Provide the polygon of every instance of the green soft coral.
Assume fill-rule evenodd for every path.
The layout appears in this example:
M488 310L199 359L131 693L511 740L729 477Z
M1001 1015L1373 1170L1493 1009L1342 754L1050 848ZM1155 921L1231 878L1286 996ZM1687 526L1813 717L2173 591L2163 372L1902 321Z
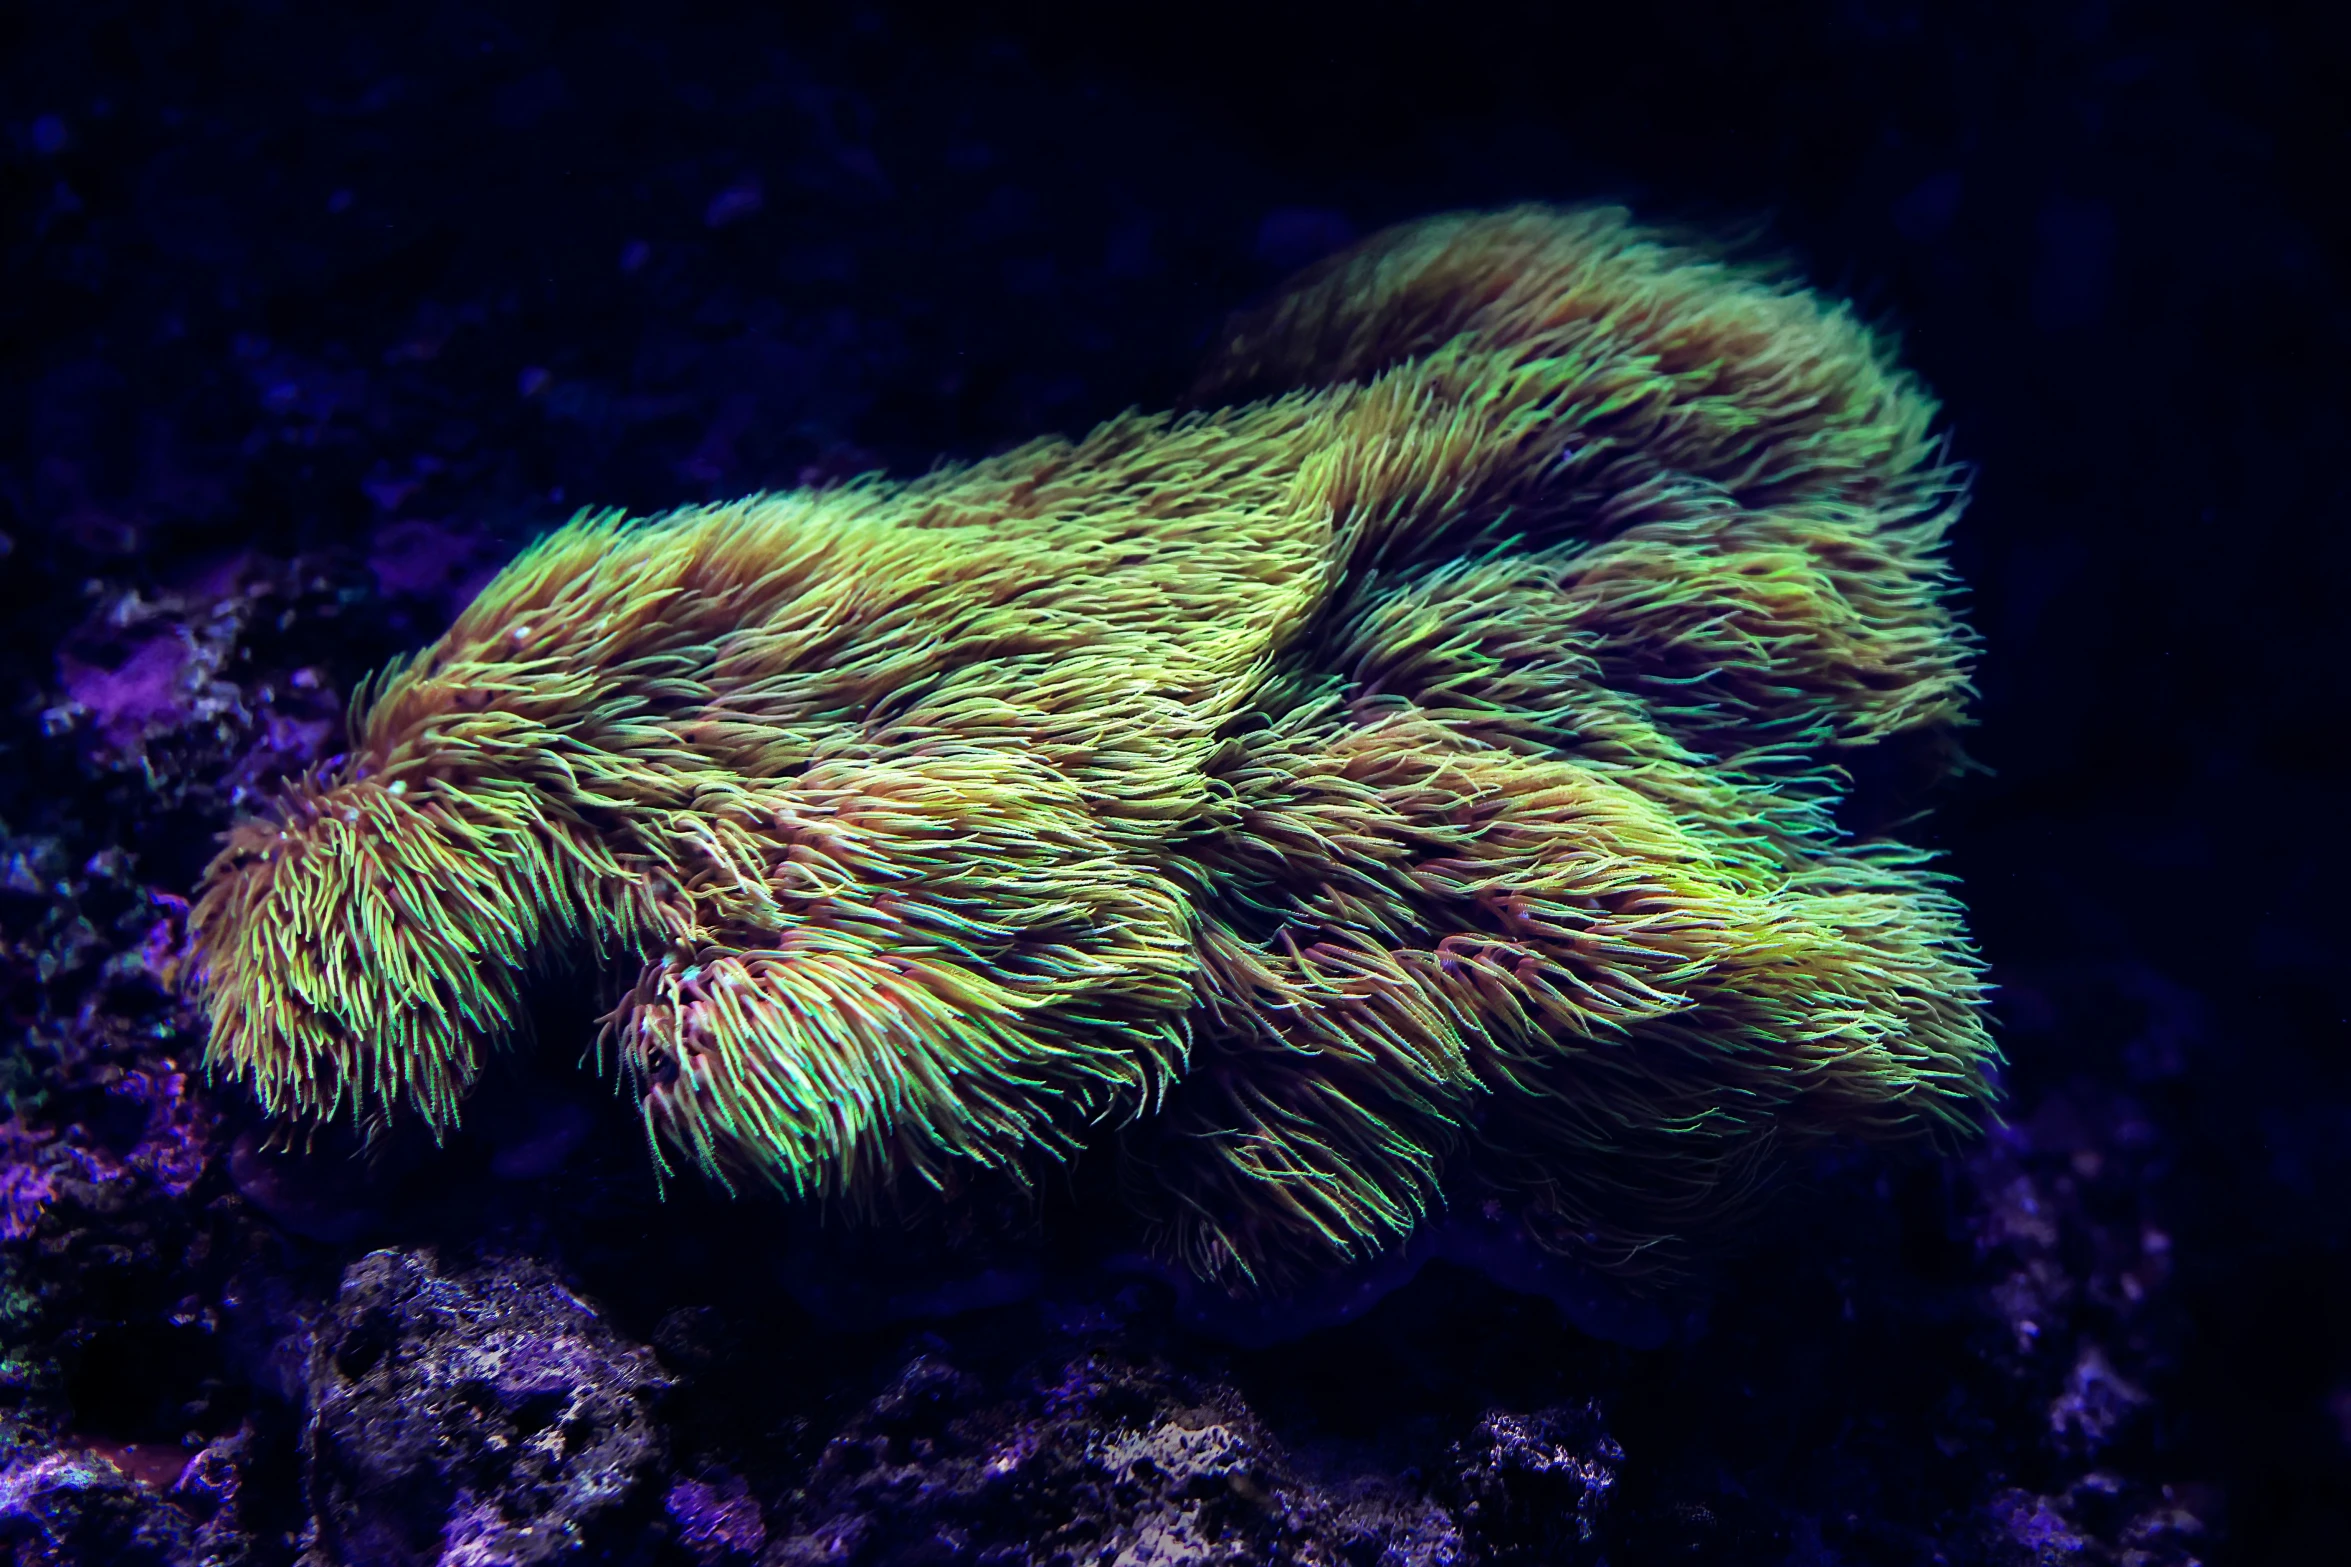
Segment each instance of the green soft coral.
M1968 659L1938 548L1961 491L1931 432L1934 402L1849 311L1605 210L1524 209L1405 225L1322 265L1229 333L1184 414L1124 417L967 467L631 519L583 516L515 560L440 640L357 702L348 759L232 833L194 914L217 1065L282 1114L455 1121L486 1048L517 1029L525 971L583 955L641 966L603 1031L658 1140L713 1174L753 1171L795 1194L868 1206L969 1163L1025 1177L1093 1140L1115 1140L1129 1192L1169 1250L1206 1276L1275 1276L1390 1245L1429 1214L1455 1176L1516 1192L1549 1233L1605 1267L1655 1268L1735 1211L1777 1154L1825 1138L1965 1130L1993 1099L1980 974L1950 890L1916 849L1839 833L1844 756L1959 721Z

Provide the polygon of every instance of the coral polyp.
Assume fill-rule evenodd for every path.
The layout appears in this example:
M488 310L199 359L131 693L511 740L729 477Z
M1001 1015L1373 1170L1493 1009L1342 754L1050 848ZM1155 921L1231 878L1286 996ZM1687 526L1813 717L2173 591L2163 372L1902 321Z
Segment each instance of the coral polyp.
M487 1051L516 1031L534 967L592 962L620 978L602 1047L638 1092L655 1143L707 1171L868 1209L978 1166L1025 1178L1100 1143L1167 1250L1206 1276L1273 1278L1394 1243L1465 1182L1509 1195L1588 1260L1629 1273L1666 1265L1738 1210L1776 1159L1813 1142L1963 1132L1993 1100L1981 981L1950 886L1919 849L1839 827L1851 761L1875 746L1928 744L1962 720L1969 650L1939 546L1963 499L1924 389L1846 308L1609 209L1520 209L1392 229L1317 267L1226 333L1185 412L1129 416L963 467L630 518L584 514L517 558L437 642L355 699L347 757L232 832L194 911L215 1062L280 1115L455 1123Z

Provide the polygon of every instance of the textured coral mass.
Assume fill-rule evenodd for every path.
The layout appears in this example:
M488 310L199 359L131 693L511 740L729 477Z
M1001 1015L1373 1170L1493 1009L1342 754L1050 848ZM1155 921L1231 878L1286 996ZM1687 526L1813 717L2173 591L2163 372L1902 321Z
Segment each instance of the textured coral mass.
M1954 899L1914 848L1846 835L1833 818L1857 752L1952 726L1968 689L1939 543L1961 497L1930 430L1934 402L1846 309L1603 209L1436 218L1388 232L1318 267L1228 333L1184 414L1135 416L923 478L757 497L646 520L583 516L515 560L442 638L356 703L348 759L233 831L195 913L216 1060L278 1113L455 1120L486 1050L518 1026L518 984L535 966L596 963L619 976L604 1035L661 1145L702 1167L868 1208L977 1164L1023 1177L1098 1142L1167 1249L1206 1275L1269 1277L1381 1248L1464 1189L1514 1199L1556 1243L1626 1272L1663 1264L1738 1208L1778 1153L1824 1138L1964 1130L1992 1097L1978 974Z

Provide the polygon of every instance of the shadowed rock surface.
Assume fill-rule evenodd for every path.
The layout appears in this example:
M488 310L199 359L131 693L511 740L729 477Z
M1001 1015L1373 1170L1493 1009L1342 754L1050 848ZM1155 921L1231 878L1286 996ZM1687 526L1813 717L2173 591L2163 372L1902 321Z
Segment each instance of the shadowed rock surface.
M664 1457L664 1434L651 1408L667 1381L648 1349L629 1343L542 1264L517 1259L446 1274L430 1254L385 1251L354 1262L311 1342L304 1472L315 1532L303 1560L318 1567L422 1563L538 1564L578 1554L604 1516L649 1482Z

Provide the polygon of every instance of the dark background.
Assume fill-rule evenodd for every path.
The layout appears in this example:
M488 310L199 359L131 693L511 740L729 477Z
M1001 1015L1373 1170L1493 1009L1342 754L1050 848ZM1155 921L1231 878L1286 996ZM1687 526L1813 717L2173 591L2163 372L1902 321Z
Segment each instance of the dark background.
M1176 396L1208 331L1291 268L1381 224L1449 206L1614 197L1648 214L1752 228L1901 335L1979 483L1954 545L1984 644L1975 775L1947 797L1928 835L1952 853L1996 977L2018 1121L2053 1103L2123 1104L2143 1119L2188 1325L2161 1385L2164 1465L2223 1486L2240 1559L2318 1558L2351 1534L2351 1068L2344 993L2346 492L2351 465L2351 323L2342 179L2351 162L2351 51L2336 7L2136 4L1434 5L916 8L248 5L182 9L90 3L0 10L0 809L20 829L57 805L36 736L95 580L170 585L245 550L363 563L382 610L354 620L339 679L427 637L514 545L587 503L645 509L982 452ZM148 879L185 888L210 847L193 833L139 844Z

